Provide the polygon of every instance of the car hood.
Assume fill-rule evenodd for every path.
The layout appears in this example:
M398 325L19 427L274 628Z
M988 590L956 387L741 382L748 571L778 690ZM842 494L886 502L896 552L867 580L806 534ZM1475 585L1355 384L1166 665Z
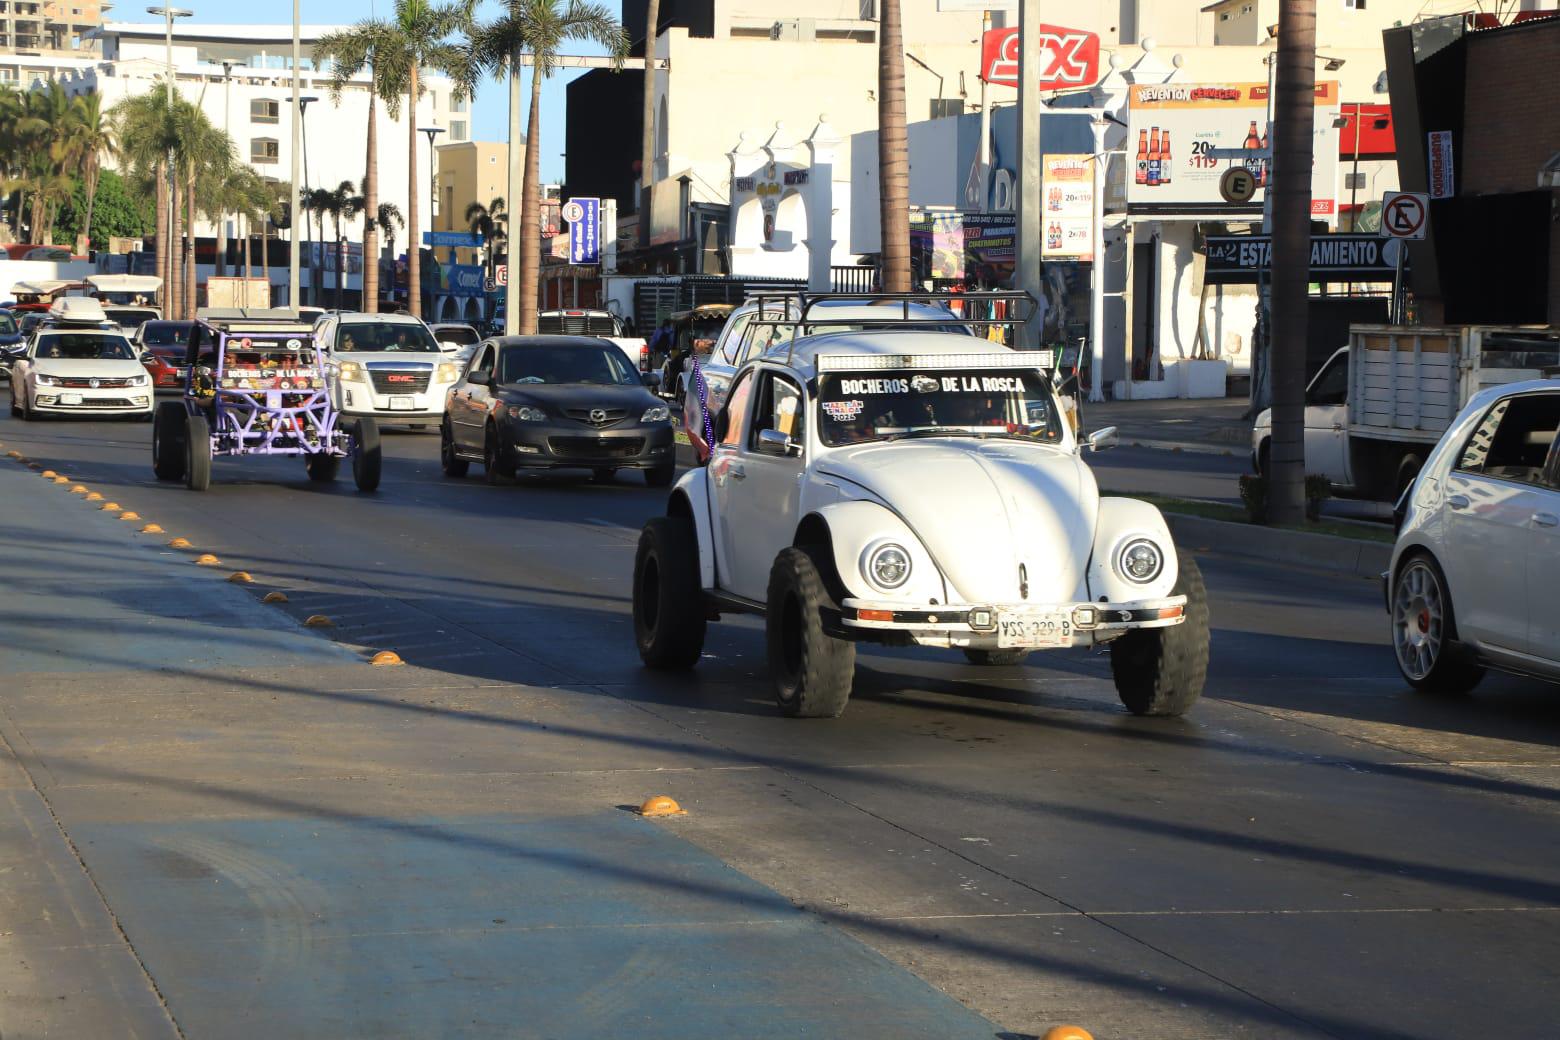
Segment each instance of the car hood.
M532 405L553 413L568 409L592 408L637 410L642 411L662 404L643 386L621 385L567 384L506 384L498 387L498 396L507 403Z
M66 378L123 378L144 374L145 368L139 360L84 360L62 359L34 359L30 370L35 374Z
M447 360L443 351L398 351L376 352L353 351L333 354L331 359L338 363L352 361L361 364L373 364L390 363L418 365L432 367Z
M1076 455L1052 447L1014 442L948 439L859 446L835 452L819 463L818 472L857 484L875 494L911 526L952 587L950 593L965 602L1031 602L1039 604L1071 601L1081 583L1091 555L1098 513L1098 489L1092 474Z

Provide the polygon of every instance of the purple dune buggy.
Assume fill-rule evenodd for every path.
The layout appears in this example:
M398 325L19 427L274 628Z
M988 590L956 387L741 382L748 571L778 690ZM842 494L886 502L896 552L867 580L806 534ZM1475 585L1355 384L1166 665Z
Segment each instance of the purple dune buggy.
M182 399L157 405L153 431L153 468L160 481L182 481L193 491L209 488L213 456L290 455L303 457L311 481L333 482L342 459L350 457L354 480L359 491L375 491L381 479L380 434L373 418L359 418L347 427L331 402L324 358L316 346L311 327L283 311L204 311L192 327L187 350L187 371Z

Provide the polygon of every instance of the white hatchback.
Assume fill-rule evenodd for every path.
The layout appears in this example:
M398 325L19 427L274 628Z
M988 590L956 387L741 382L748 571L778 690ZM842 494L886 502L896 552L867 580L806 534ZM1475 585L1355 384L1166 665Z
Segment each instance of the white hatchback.
M1399 669L1412 687L1429 692L1462 693L1476 685L1488 667L1560 681L1560 612L1555 607L1560 581L1560 380L1548 379L1509 384L1476 394L1445 433L1402 503L1403 520L1385 582L1393 645Z

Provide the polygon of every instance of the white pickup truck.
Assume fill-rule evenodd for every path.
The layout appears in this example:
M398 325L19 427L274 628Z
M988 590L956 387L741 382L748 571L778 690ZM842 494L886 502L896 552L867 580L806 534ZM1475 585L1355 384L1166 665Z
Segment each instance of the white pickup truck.
M647 341L642 338L625 336L622 320L608 311L596 309L567 309L541 312L538 316L538 332L542 335L592 336L609 340L623 350L632 365L642 374L651 371L651 359Z
M1452 327L1361 325L1350 328L1350 346L1338 349L1311 381L1305 392L1305 471L1326 476L1338 492L1366 499L1394 501L1416 476L1441 436L1473 395L1489 387L1538 378L1560 366L1560 328L1469 326ZM1267 473L1271 424L1271 411L1261 412L1252 430L1252 457L1257 473Z

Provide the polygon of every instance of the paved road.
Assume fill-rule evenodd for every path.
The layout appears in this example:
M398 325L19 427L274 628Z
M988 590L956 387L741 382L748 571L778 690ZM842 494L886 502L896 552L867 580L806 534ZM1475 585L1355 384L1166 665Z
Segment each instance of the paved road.
M150 481L146 426L7 423L0 441L98 490L225 561L211 572L13 463L0 463L0 879L0 987L0 1036L1036 1036L1058 1021L1080 1022L1101 1037L1437 1037L1554 1035L1560 854L1560 690L1497 679L1463 703L1407 695L1381 644L1383 617L1374 586L1212 555L1202 560L1214 602L1214 662L1208 697L1184 720L1135 720L1118 709L1104 658L1074 652L989 671L926 651L864 651L852 707L838 722L781 720L763 691L761 628L747 621L716 625L696 676L664 678L640 669L629 637L627 587L637 527L664 499L628 476L611 488L565 477L497 487L439 476L432 436L388 435L386 481L377 496L309 486L299 465L221 463L205 496ZM690 815L653 824L623 810L655 792L679 798ZM396 648L409 667L379 670L362 663L373 648ZM336 620L323 634L295 624L315 612ZM255 574L253 589L221 582L236 567ZM288 592L282 608L257 603L270 588Z

